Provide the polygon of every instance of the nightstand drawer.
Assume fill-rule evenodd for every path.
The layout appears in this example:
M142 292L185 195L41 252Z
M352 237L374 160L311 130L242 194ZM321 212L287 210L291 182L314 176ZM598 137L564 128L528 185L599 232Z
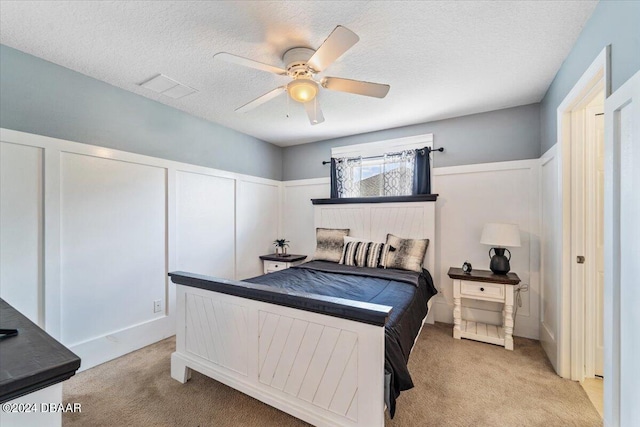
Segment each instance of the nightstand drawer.
M269 273L281 270L288 268L288 264L285 262L265 261L264 264L265 271Z
M467 281L461 281L460 286L460 293L462 297L469 296L475 297L479 296L483 297L499 299L504 299L504 286L499 284L483 283Z

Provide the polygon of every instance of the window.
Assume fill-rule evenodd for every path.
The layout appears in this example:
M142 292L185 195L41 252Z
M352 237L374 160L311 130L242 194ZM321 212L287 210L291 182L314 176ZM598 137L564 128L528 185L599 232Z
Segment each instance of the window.
M430 194L430 182L429 149L432 145L432 134L421 136L354 146L340 147L332 149L332 198L407 196L418 194Z

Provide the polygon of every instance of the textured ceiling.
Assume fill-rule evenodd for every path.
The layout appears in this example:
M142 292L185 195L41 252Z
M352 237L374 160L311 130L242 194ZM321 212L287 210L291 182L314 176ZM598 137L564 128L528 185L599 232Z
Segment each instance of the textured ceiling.
M86 2L82 1L22 2L0 2L0 39L1 43L192 114L282 146L291 145L537 102L539 102L597 3L592 1L354 2L297 1L293 2ZM244 114L233 113L235 108L290 80L285 77L214 60L213 54L224 51L279 66L283 52L294 46L318 47L338 23L357 33L361 41L322 74L390 84L392 89L384 100L324 90L319 97L326 121L311 127L302 106L282 96ZM159 72L200 91L177 101L137 86Z

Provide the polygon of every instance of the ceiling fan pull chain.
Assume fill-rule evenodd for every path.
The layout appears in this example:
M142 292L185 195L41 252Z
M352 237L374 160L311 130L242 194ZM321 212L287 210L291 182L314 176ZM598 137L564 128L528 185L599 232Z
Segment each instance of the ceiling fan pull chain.
M288 118L290 117L289 113L290 105L290 98L291 97L287 96L287 100L286 117Z

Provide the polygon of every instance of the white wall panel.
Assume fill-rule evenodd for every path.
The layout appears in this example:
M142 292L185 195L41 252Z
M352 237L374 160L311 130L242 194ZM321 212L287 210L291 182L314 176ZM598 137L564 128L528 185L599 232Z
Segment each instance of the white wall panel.
M315 230L313 226L314 222L314 210L310 199L317 198L328 198L330 194L329 179L324 179L318 180L306 180L298 182L285 182L283 188L283 207L282 212L283 236L291 241L291 253L307 255L309 260L314 255L316 243Z
M43 326L42 314L43 241L43 150L39 148L1 142L0 148L0 296L32 321Z
M166 288L165 191L166 172L164 168L70 153L61 153L61 239L62 339L65 344L70 345L108 334L164 315L153 311L153 300L160 300L165 303Z
M557 339L559 328L561 278L560 277L560 265L561 255L560 250L562 239L559 228L560 224L560 208L558 170L558 159L555 153L555 146L541 158L541 228L540 232L541 248L541 276L540 299L540 341L556 371L557 369L558 344Z
M181 171L177 171L176 176L176 270L230 279L234 279L234 245L235 235L234 231L235 223L234 211L235 199L235 181L231 179Z
M436 312L436 320L447 320L453 303L452 282L447 273L450 267L461 267L465 260L470 261L475 269L489 270L489 246L479 244L484 224L490 222L514 223L520 227L521 247L508 249L512 252L511 270L519 276L523 284L530 284L530 291L522 294L522 307L518 308L514 334L538 339L539 333L538 298L539 252L538 186L537 161L533 161L512 162L434 169L434 188L439 195L437 206L437 223L436 254L438 254L436 276L441 296L447 304L446 317L441 313ZM470 320L496 324L501 323L501 307L494 303L479 301L464 302L471 309L463 310L463 316Z
M273 250L271 242L278 237L280 190L279 182L11 130L0 128L2 167L0 173L1 196L0 201L0 282L3 297L24 303L14 305L41 324L47 332L71 347L82 359L81 369L86 369L175 334L175 287L167 280L166 271L184 270L211 275L233 278L235 273L236 239L242 239L242 248L236 253L245 260L243 278L262 273L259 255ZM236 205L238 182L246 183L238 192L242 203ZM155 300L162 302L161 311L153 313ZM27 286L14 279L17 273ZM8 296L16 290L19 297Z
M263 274L263 264L258 256L274 252L273 240L279 238L280 204L280 189L278 185L259 183L250 181L240 180L237 183L236 228L236 279L240 280Z

